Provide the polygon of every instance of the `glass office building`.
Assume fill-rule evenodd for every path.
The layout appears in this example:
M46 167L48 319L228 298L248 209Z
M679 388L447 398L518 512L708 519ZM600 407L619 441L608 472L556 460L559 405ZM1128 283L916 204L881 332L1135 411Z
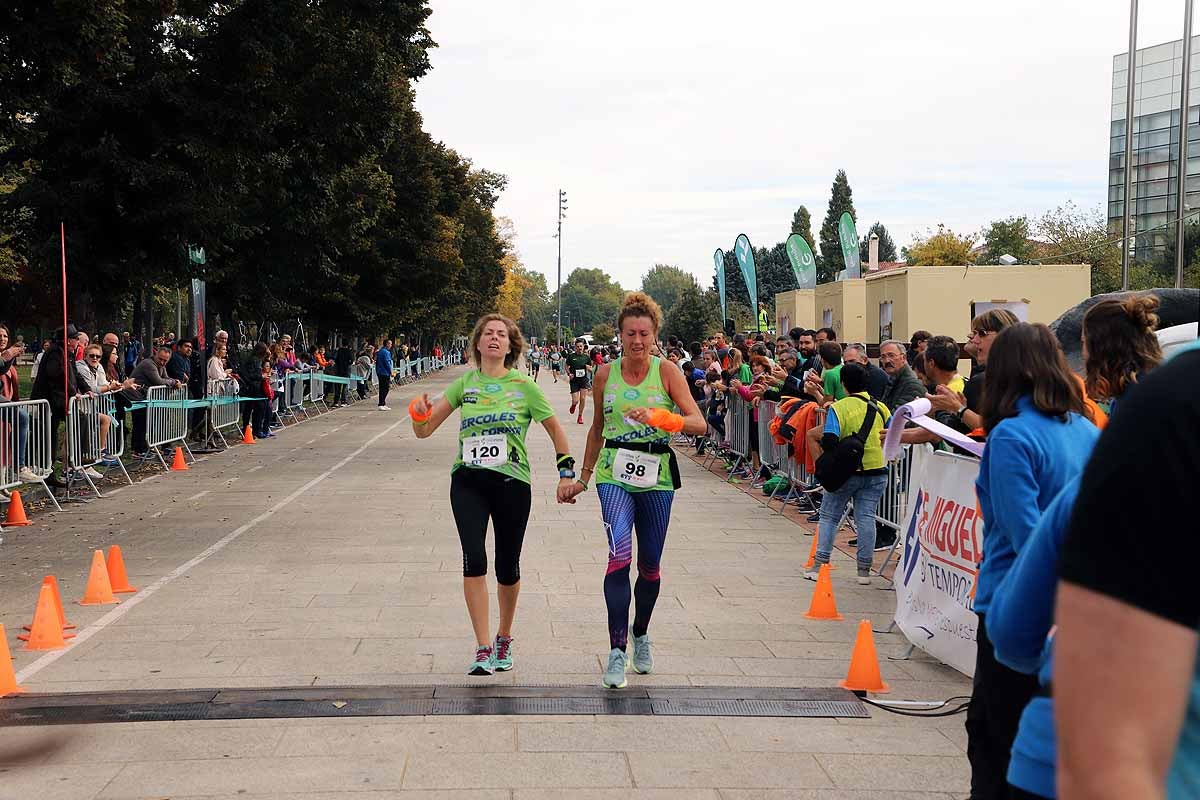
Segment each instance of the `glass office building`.
M1164 245L1174 238L1173 222L1176 217L1178 148L1180 139L1179 108L1182 73L1182 39L1137 50L1136 54L1132 193L1134 205L1131 223L1138 261L1161 259ZM1120 234L1124 209L1124 167L1127 72L1127 54L1123 53L1113 57L1112 106L1110 128L1109 188L1107 210L1110 230ZM1200 209L1200 47L1200 37L1193 37L1189 89L1188 162L1184 213ZM1199 214L1191 220L1200 222Z

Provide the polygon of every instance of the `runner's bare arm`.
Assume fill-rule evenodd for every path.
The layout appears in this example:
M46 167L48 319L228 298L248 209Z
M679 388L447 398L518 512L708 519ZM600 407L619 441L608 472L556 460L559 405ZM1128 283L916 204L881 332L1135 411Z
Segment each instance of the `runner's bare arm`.
M667 390L672 400L682 413L684 420L683 433L694 435L704 434L707 430L707 422L701 413L687 385L686 380L680 368L669 361L661 361L660 366L660 373L664 376Z
M585 483L591 478L603 443L604 409L604 391L610 372L611 364L600 366L597 371L593 386L593 421L588 431L586 447L580 475L580 479Z
M433 411L431 417L422 424L413 418L412 425L414 434L419 438L426 438L433 434L437 429L452 413L453 409L444 396L431 403L427 393L415 399L410 406L410 413L415 412L420 415Z

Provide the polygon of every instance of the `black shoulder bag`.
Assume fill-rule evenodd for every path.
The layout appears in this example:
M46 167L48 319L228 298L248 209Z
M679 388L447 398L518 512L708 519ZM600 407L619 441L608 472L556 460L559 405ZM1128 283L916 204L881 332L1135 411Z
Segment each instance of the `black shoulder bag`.
M833 492L839 490L855 474L861 470L865 442L871 431L875 420L876 408L874 402L858 397L867 403L868 409L862 425L857 432L839 441L836 447L826 451L815 461L815 471L818 482L828 491Z

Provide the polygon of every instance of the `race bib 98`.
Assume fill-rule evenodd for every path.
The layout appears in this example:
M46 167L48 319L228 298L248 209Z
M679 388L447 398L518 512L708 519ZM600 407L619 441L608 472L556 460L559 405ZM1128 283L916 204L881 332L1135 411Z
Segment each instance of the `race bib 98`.
M652 488L658 484L661 461L659 455L623 449L618 449L614 458L612 470L614 478L622 483L638 488Z
M506 436L502 434L494 434L466 438L462 442L462 460L466 465L493 468L502 466L508 462Z

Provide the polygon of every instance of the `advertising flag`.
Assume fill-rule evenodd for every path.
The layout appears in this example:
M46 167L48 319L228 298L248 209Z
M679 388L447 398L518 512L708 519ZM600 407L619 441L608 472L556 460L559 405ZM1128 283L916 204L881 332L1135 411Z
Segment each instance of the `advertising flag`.
M739 265L749 296L751 309L757 316L758 300L758 295L756 271L752 246L746 234L740 234L735 241L735 256Z
M848 212L844 212L840 218L839 227L839 239L846 269L846 279L856 279L861 277L860 244L856 231L854 221Z
M816 285L816 278L815 259L811 249L806 240L799 233L793 233L787 238L785 246L795 277L798 289L813 289Z
M725 253L719 248L714 251L714 261L722 322L727 318L726 309L726 287L725 264Z

